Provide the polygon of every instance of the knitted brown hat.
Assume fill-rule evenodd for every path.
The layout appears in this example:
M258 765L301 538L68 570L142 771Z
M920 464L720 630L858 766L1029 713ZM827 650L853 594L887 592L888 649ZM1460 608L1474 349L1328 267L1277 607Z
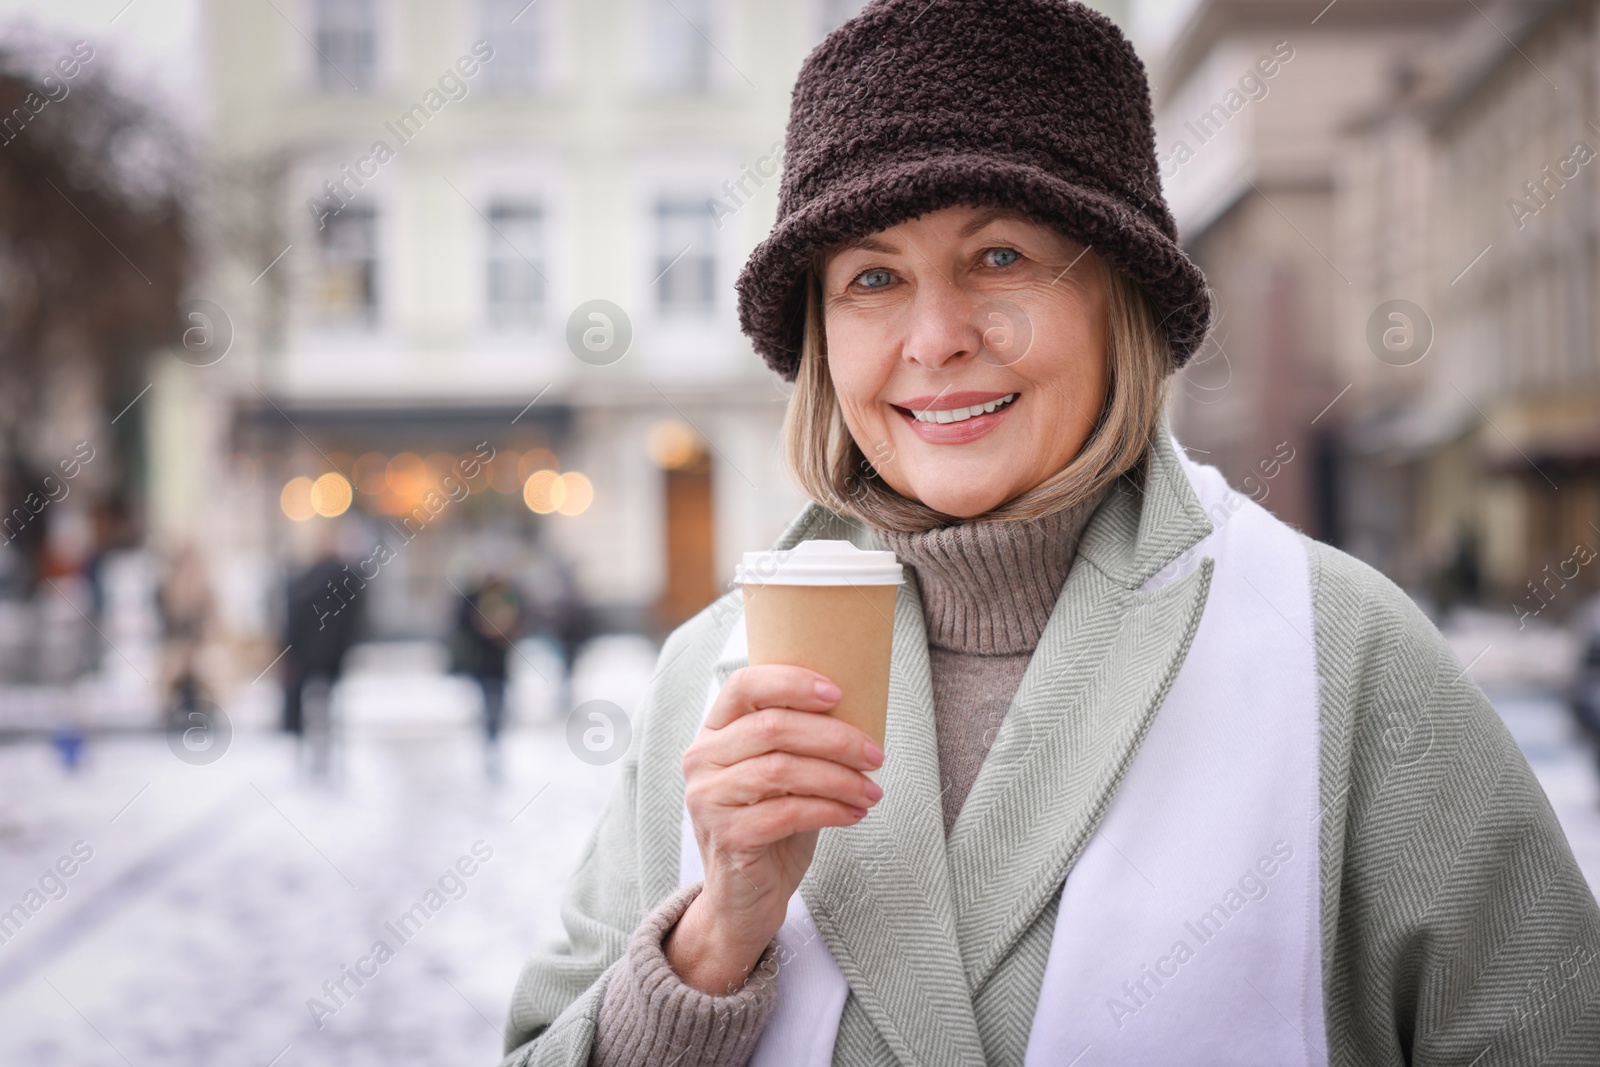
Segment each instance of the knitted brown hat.
M1203 275L1179 248L1175 224L1162 196L1155 153L1150 97L1143 64L1112 20L1074 0L878 0L837 29L807 57L794 87L776 226L749 258L737 282L741 327L770 366L789 381L797 377L803 324L805 271L813 254L841 241L879 231L942 207L960 204L1011 208L1085 242L1140 285L1154 304L1178 367L1192 355L1208 329L1211 306Z

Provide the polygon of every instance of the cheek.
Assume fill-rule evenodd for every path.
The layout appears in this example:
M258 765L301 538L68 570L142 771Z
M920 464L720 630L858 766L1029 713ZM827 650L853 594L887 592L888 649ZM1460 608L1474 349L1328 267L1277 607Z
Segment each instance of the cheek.
M829 374L842 411L853 430L860 425L881 423L883 413L880 403L894 360L881 358L876 346L869 339L855 336L858 331L836 326L829 331Z
M1052 310L1055 314L1049 314L1036 344L1040 357L1031 367L1018 367L1045 387L1061 391L1079 404L1085 398L1092 400L1091 417L1096 414L1107 385L1108 361L1103 305L1091 298Z
M1063 464L1072 457L1093 428L1104 402L1109 383L1103 332L1081 321L1057 323L1055 331L1043 336L1058 338L1054 345L1036 350L1037 359L1017 364L1017 370L1031 382L1037 404L1035 418L1028 421L1030 430L1050 454L1046 462Z
M1102 349L1096 352L1091 349L1083 358L1073 358L1062 368L1055 381L1064 408L1063 417L1072 423L1092 424L1097 418L1105 400L1108 384L1106 357Z
M835 390L846 427L864 453L873 455L872 442L885 441L887 432L883 409L877 402L877 392L868 385L841 383L840 377L836 375L834 379Z
M1052 393L1057 408L1054 436L1064 450L1073 455L1091 433L1104 404L1108 384L1103 359L1076 363L1066 368L1053 384Z

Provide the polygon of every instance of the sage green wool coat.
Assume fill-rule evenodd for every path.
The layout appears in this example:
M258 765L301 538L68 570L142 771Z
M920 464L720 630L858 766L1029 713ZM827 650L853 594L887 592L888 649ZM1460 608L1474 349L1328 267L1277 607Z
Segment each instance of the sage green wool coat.
M1142 467L1119 482L1090 521L1064 588L997 738L947 840L942 822L927 646L916 585L907 583L897 602L883 801L856 827L824 830L800 891L850 986L835 1045L835 1065L1022 1065L1064 881L1087 841L1185 654L1201 613L1186 598L1139 591L1142 584L1212 530L1163 431ZM1600 910L1529 767L1496 713L1426 617L1389 580L1346 554L1307 538L1321 698L1321 924L1329 1062L1337 1067L1405 1065L1600 1065ZM505 1065L586 1063L608 973L643 917L678 889L683 753L698 731L709 681L741 665L716 661L740 610L736 590L682 626L667 640L616 787L562 900L567 941L529 958L516 987L505 1032ZM837 537L871 548L871 534L834 513L811 506L778 544ZM871 907L854 883L863 867L875 870Z

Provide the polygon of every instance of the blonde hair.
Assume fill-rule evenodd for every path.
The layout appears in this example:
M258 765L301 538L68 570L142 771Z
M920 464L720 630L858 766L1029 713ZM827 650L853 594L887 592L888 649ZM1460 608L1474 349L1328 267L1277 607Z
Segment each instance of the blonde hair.
M1078 454L1055 475L982 516L994 521L1031 521L1090 499L1143 460L1160 417L1172 362L1170 348L1147 297L1137 284L1097 256L1090 257L1106 284L1106 335L1108 382L1105 400L1094 427ZM917 532L961 521L900 494L885 483L846 427L828 367L820 285L821 259L817 258L806 276L806 314L800 363L783 430L787 461L801 488L819 504L880 529Z

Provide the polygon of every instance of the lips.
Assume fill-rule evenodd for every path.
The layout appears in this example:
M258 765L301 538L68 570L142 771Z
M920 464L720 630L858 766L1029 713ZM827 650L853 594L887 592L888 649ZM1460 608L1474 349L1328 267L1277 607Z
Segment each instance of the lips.
M930 411L949 410L969 406L982 404L1017 394L997 391L976 391L970 390L958 391L947 390L934 394L922 395L906 398L891 405L909 411Z
M910 409L912 415L918 422L945 424L964 421L977 416L992 413L1012 403L1017 398L1018 393L1010 393L996 399L955 408L934 408Z
M965 391L913 397L892 405L919 439L932 444L964 444L985 436L1005 418L1020 396L1018 392L1007 393Z

